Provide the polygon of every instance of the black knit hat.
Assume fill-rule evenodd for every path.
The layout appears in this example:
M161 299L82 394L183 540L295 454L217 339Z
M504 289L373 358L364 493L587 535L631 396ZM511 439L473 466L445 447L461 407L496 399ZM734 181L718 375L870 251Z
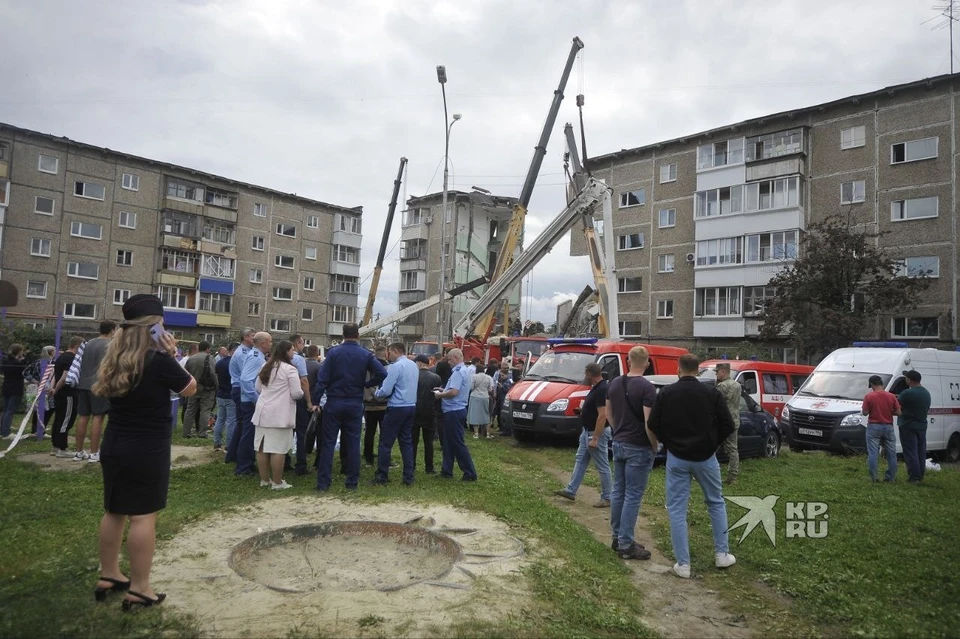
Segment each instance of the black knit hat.
M139 294L129 297L121 309L125 320L131 320L146 316L163 316L163 303L157 296L149 294Z

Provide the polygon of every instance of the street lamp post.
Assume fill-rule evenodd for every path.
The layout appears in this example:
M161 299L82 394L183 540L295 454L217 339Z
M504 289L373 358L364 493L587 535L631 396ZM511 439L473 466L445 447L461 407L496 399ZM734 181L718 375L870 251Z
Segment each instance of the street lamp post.
M446 284L445 280L446 270L446 220L448 201L449 149L450 135L453 124L461 118L461 114L454 112L452 120L448 120L448 116L445 89L445 84L447 80L445 66L441 65L437 67L437 77L440 84L443 98L445 133L445 143L444 164L441 219L440 268L439 286L440 302L437 321L437 342L439 351L442 355L443 347L443 318L446 302L445 298Z

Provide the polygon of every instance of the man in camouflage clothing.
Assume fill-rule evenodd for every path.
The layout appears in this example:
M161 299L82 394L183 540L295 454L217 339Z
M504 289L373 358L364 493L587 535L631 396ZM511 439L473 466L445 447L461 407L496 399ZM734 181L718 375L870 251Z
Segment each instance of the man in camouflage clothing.
M717 387L723 395L732 418L735 429L723 442L723 447L728 459L728 471L725 483L729 485L735 482L739 474L738 434L740 422L740 405L742 390L741 384L731 378L730 363L721 363L716 366Z

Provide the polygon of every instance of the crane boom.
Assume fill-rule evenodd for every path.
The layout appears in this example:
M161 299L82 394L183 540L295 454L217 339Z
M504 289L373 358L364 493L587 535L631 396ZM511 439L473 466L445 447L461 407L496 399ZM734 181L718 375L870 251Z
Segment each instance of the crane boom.
M514 207L510 224L499 253L496 265L490 278L493 283L502 276L511 265L519 239L523 232L525 218L535 184L546 153L546 149L564 96L564 92L577 55L584 45L578 37L574 37L571 48L545 122L525 179L518 202ZM487 341L495 323L495 311L491 308L478 324L478 333L483 343Z
M372 335L381 329L394 323L399 322L416 313L427 309L440 303L442 297L446 300L452 299L460 294L474 289L489 282L486 277L482 277L447 292L442 296L439 294L435 295L380 319L360 327L358 336L363 337Z
M401 156L397 177L394 182L394 188L389 206L376 265L374 271L363 318L362 325L370 324L372 317L374 300L376 298L388 241L396 209L398 196L404 170L407 163L407 158Z
M491 282L486 291L464 316L454 329L455 336L459 339L465 339L475 332L476 327L495 307L501 297L524 277L553 247L578 220L578 216L592 216L593 211L609 194L609 188L591 177L578 195L517 258L500 278Z

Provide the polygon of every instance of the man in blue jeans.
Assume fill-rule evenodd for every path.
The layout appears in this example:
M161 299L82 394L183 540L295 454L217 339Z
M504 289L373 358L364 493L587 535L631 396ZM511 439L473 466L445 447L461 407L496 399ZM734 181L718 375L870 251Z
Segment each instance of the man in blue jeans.
M245 360L253 348L253 339L256 331L248 327L241 332L241 343L233 352L228 366L231 382L230 395L235 404L236 424L240 425L241 399L240 378ZM235 463L239 445L240 428L235 428L232 436L227 438L226 445L226 452L224 460L227 463Z
M657 394L654 386L643 377L649 358L648 350L641 346L635 346L628 353L629 373L610 382L607 395L608 416L613 428L613 483L610 518L612 537L612 547L622 559L648 560L652 555L644 546L634 541L634 532L643 496L654 459L657 441L646 425Z
M380 427L380 439L377 459L378 465L373 484L387 484L393 444L399 438L403 469L402 476L404 485L412 485L414 478L414 459L412 435L417 399L419 376L419 369L413 360L407 359L404 344L397 342L390 345L387 352L389 364L386 379L375 393L375 397L388 399L385 415Z
M471 456L464 439L466 424L467 405L471 388L472 372L464 364L462 350L454 348L448 352L446 358L452 369L444 389L435 392L435 397L441 401L442 418L441 427L443 435L441 439L442 459L440 478L449 479L453 477L453 464L455 459L463 474L461 479L468 482L477 481L478 475Z
M592 458L601 481L600 500L593 506L597 508L610 508L611 479L608 455L608 448L612 430L607 424L607 390L608 382L603 378L600 364L590 363L585 368L585 384L592 387L581 406L580 418L582 429L575 465L570 481L566 488L555 492L557 496L573 501Z
M236 405L232 396L232 380L229 369L233 354L240 345L235 342L225 349L227 353L216 362L215 367L218 380L216 395L217 416L214 428L214 448L216 452L224 452L224 443L229 444L235 430L237 418Z
M887 459L887 468L884 478L884 482L894 482L897 473L896 438L893 426L893 417L901 415L901 409L896 395L885 390L883 377L873 374L869 379L870 392L865 395L862 407L862 414L866 416L868 423L866 436L868 471L872 482L878 482L878 459L881 445Z
M908 388L899 394L898 399L901 409L899 424L899 430L904 459L910 483L920 483L925 475L926 443L926 434L929 410L931 405L931 394L921 385L922 375L916 370L903 371Z
M235 475L253 477L258 476L255 467L255 427L252 421L259 395L256 386L258 376L272 347L272 336L266 332L258 332L253 337L253 346L246 355L240 377L241 400L234 437L237 442Z
M728 552L727 517L723 496L720 467L715 454L718 447L734 431L734 425L723 395L714 387L701 383L697 377L700 361L692 353L679 357L679 381L662 389L651 411L648 428L667 449L666 476L666 499L670 522L672 544L676 560L673 570L681 578L691 578L687 515L692 477L701 486L710 519L713 534L716 568L726 568L735 564L735 557Z

